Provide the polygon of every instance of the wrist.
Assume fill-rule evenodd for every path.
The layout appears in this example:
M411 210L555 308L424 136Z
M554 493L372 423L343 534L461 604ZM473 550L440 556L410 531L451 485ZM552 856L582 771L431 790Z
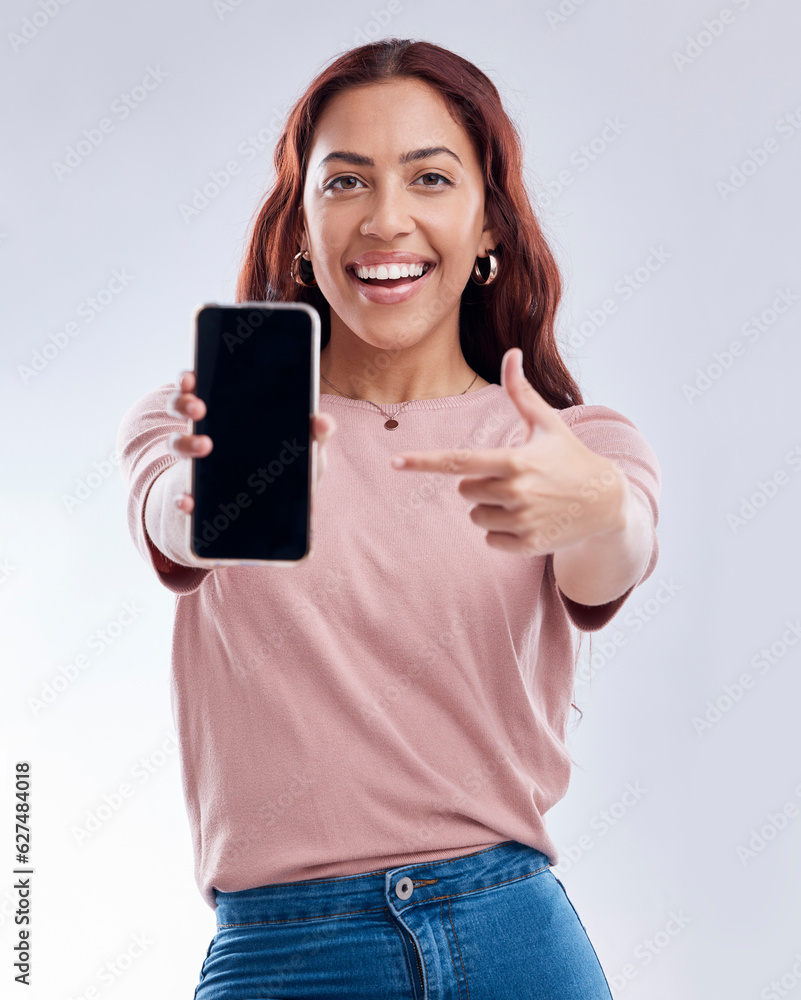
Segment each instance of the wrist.
M612 468L615 474L614 482L607 492L606 499L606 508L602 526L595 531L593 535L613 538L625 534L632 522L635 512L636 497L627 476L616 464L612 462Z

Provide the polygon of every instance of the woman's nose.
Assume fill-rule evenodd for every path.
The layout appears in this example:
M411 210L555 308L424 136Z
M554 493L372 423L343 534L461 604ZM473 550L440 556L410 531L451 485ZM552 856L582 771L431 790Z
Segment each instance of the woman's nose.
M416 225L411 214L410 197L400 185L389 184L374 192L361 227L361 232L366 235L374 235L386 243L399 235L404 235L413 231Z

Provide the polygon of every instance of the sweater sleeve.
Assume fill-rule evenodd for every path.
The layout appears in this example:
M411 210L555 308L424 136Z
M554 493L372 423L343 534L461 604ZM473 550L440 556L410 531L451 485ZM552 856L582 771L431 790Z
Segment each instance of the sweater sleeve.
M556 583L553 571L553 553L548 555L547 571L553 579L559 599L571 622L581 631L592 632L600 630L614 618L637 586L641 585L653 573L659 557L659 542L656 530L659 517L659 501L661 489L661 471L656 454L633 422L614 409L603 405L583 404L562 412L569 429L591 450L615 461L626 475L631 486L647 503L653 517L653 534L650 558L640 579L618 598L602 605L589 606L576 602L564 595Z
M163 585L176 594L185 595L196 591L212 569L191 564L192 558L186 544L186 513L177 509L174 503L175 496L188 487L189 460L179 458L169 450L168 444L171 433L188 433L188 420L168 414L167 406L176 389L174 383L165 383L133 404L124 415L117 431L116 446L121 473L127 492L127 518L129 531L138 551L155 572Z

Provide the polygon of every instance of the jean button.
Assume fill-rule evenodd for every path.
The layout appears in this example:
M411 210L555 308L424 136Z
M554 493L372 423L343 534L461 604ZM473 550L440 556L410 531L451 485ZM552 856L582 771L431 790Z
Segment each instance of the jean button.
M413 885L412 880L408 877L403 877L396 885L395 890L396 894L400 899L405 900L411 896L413 891Z

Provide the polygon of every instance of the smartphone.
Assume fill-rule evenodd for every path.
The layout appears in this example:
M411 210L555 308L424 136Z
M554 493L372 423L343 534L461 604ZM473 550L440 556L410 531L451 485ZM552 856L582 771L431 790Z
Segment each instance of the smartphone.
M313 552L312 508L317 475L317 448L312 433L312 418L319 405L320 316L315 308L303 302L246 302L233 305L203 304L194 312L194 350L195 394L207 404L206 417L192 422L192 434L208 434L214 445L209 456L190 459L194 510L187 520L189 549L202 565L295 565L309 557Z

